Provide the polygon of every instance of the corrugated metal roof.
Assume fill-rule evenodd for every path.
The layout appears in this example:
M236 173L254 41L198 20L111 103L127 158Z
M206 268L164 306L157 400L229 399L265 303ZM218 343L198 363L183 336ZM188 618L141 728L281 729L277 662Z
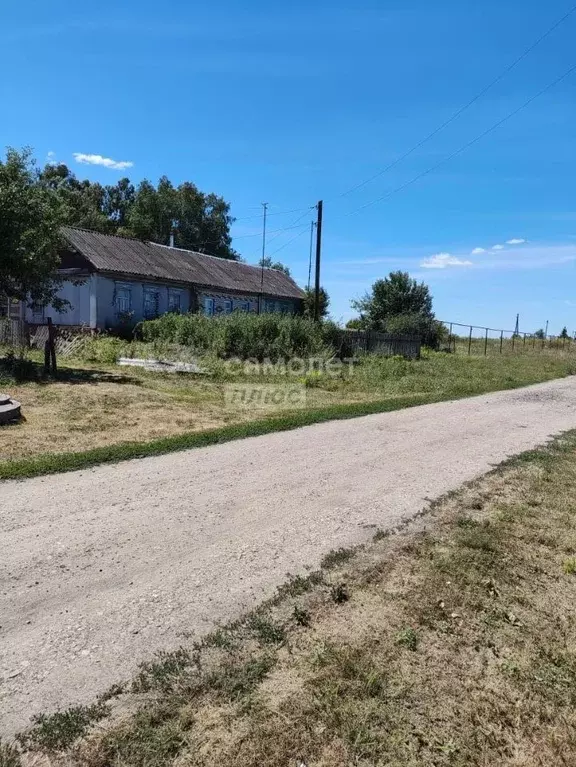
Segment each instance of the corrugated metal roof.
M304 293L291 278L278 270L264 269L263 286L261 290L262 269L259 267L195 252L119 236L103 234L88 230L64 226L63 234L71 246L80 253L99 271L192 284L223 290L231 290L254 294L262 293L266 295L290 298L303 298Z

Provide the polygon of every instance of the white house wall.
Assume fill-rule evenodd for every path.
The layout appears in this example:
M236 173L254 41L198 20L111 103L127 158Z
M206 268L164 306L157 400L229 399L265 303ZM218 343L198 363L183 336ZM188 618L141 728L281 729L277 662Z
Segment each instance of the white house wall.
M146 287L156 290L158 294L158 314L161 315L169 311L169 291L180 291L180 311L185 314L190 308L190 289L185 286L152 282L116 279L97 274L96 288L97 308L96 327L101 328L111 328L118 325L118 308L116 302L116 296L118 288L127 287L130 291L130 310L132 322L138 322L144 319L144 292Z
M35 324L42 324L50 317L55 325L76 326L90 326L90 289L92 277L88 277L79 285L65 279L57 294L59 298L69 302L68 309L60 312L50 305L36 311L28 306L26 310L26 321Z

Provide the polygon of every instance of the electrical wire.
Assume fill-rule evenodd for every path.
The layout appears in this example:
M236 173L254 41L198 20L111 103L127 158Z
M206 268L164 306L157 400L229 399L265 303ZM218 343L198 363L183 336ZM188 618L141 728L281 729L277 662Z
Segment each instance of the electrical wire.
M281 246L271 253L268 254L269 259L270 258L282 250L293 242L300 237L306 232L308 231L308 224L306 224L302 231L294 237L289 240Z
M267 241L267 245L281 235L283 232L293 228L307 215L308 215L310 210L311 210L316 206L311 206L306 208L305 212L300 216L289 226L279 230L274 230L277 232L274 237L272 237Z
M454 121L470 107L496 85L540 44L546 38L576 11L576 4L571 9L531 45L500 74L463 106L456 111L445 121L424 138L395 160L377 173L365 180L357 184L341 194L340 197L346 196L368 184L386 173L412 154Z
M298 222L312 210L316 206L311 206L306 208L304 213L300 216L289 226L279 230L273 230L277 233L267 241L266 245L268 246L270 242L278 238L282 233L291 229L298 228L297 226ZM250 257L255 258L257 254L254 254ZM267 255L270 257L270 254Z
M233 240L254 237L262 237L262 231L257 233L247 234L245 235L233 236ZM285 231L292 229L297 228L297 226L291 225L291 226L269 231L269 234L275 233L280 234Z
M298 208L284 211L273 211L267 213L267 217L277 215L288 215L288 214L300 212L304 210L309 210L309 208ZM234 221L241 221L257 219L261 219L263 215L259 214L249 216L237 218L234 217Z
M344 215L349 216L375 204L386 200L432 172L452 159L459 155L495 130L528 106L534 101L569 76L572 72L576 71L576 64L567 70L567 71L530 98L520 106L511 112L470 141L465 144L448 156L426 170L418 174L408 181L377 198Z

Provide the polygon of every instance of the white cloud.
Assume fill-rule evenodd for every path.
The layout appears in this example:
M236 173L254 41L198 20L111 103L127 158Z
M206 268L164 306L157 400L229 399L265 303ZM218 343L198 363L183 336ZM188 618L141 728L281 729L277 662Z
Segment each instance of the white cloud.
M518 238L512 238L505 243L508 245L518 245L526 243L526 239Z
M476 247L471 251L471 255L479 255L485 253L486 251L484 248L480 247Z
M472 266L472 262L468 260L464 260L451 255L448 253L438 253L428 258L421 262L420 266L426 268L443 269L449 267L463 267Z
M501 244L497 244L492 247L492 250L498 251L504 249L504 246Z
M116 161L110 158L95 154L87 154L75 152L73 155L77 163L101 166L111 169L122 170L133 167L134 163L131 161Z

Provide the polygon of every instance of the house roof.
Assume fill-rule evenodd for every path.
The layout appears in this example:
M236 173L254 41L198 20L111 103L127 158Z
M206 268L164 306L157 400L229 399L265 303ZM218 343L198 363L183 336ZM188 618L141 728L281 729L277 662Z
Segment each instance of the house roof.
M191 284L222 290L230 290L248 293L299 299L304 298L304 293L290 277L278 270L260 267L195 252L115 235L109 235L79 228L63 227L63 235L71 247L79 253L98 271Z

